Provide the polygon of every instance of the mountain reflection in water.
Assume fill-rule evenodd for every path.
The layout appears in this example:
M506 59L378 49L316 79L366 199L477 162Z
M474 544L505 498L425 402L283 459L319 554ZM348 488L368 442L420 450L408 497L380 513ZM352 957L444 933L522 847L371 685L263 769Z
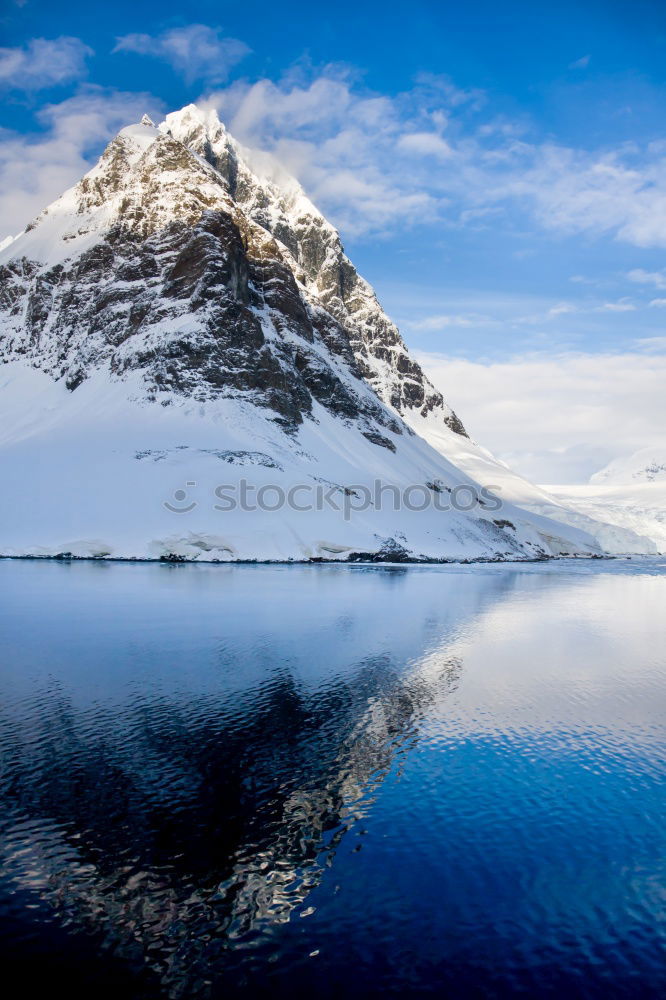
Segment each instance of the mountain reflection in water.
M524 578L510 571L450 576L404 568L352 572L347 568L2 565L0 572L18 581L3 619L8 665L2 721L2 924L7 962L41 959L44 978L80 969L85 987L133 996L206 997L246 986L268 987L272 968L295 969L318 952L303 953L297 937L285 945L280 934L315 912L313 897L342 845L359 850L385 779L398 780L404 764L419 756L424 723L446 713L446 701L465 675L464 649L475 623L507 608ZM395 864L414 863L396 845ZM416 992L433 984L416 982Z

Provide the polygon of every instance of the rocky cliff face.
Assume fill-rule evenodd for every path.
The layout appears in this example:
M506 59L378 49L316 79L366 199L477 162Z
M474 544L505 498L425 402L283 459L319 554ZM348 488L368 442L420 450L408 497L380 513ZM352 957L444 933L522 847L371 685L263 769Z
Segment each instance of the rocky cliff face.
M215 114L191 106L169 116L158 129L147 119L122 131L109 145L94 170L46 210L0 256L0 350L5 360L21 358L66 383L73 392L94 370L105 367L118 379L137 369L143 373L147 398L169 405L178 394L200 401L237 395L271 411L282 427L291 432L312 414L314 400L343 420L354 421L365 436L379 446L393 447L383 431L406 432L401 416L413 411L432 415L461 435L465 429L408 353L398 331L344 253L339 237L291 179L281 186L259 178Z

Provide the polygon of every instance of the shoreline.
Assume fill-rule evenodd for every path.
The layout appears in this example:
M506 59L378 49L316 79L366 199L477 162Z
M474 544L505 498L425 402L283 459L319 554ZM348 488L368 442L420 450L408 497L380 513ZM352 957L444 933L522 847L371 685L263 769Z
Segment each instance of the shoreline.
M238 566L258 565L289 566L306 566L325 565L348 566L368 565L373 566L431 566L444 565L533 564L574 560L582 562L647 558L639 554L547 555L523 558L506 559L494 557L476 557L467 559L427 558L420 559L415 557L387 558L380 554L356 553L345 559L329 559L322 557L312 557L308 559L191 559L183 557L82 556L66 553L53 555L13 554L0 554L0 561L39 561L63 563L80 562L179 565Z

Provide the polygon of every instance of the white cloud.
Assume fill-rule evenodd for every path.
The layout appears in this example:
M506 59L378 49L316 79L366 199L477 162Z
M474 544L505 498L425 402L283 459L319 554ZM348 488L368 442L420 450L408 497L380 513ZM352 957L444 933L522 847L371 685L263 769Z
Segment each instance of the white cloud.
M478 120L483 95L458 90L445 78L422 76L411 90L390 97L364 92L351 72L329 67L313 80L294 73L277 83L264 79L252 84L239 82L206 98L206 103L216 107L240 141L272 152L299 178L310 195L339 226L351 233L391 231L410 223L468 224L491 211L529 211L542 228L573 234L607 235L638 246L666 246L666 147L654 143L642 148L630 145L595 152L527 139L525 124ZM446 169L433 170L433 158L441 160Z
M653 272L649 272L643 269L638 268L628 272L627 276L631 281L642 284L651 284L659 290L666 289L666 271Z
M650 307L666 308L666 298L655 298L650 301L649 304Z
M598 285L600 282L598 278L593 278L583 275L578 274L570 276L569 280L574 283L578 284L591 285Z
M439 135L433 132L422 132L409 133L402 135L398 140L398 148L404 150L426 156L433 156L440 159L447 159L452 156L452 150L449 144Z
M562 232L607 235L641 246L666 246L666 148L655 144L641 151L632 146L597 153L528 140L524 123L499 122L494 115L479 116L485 96L479 91L457 89L446 77L422 76L410 90L391 97L363 90L356 73L342 67L328 67L313 78L299 67L277 83L263 78L252 84L242 80L208 95L202 103L216 107L239 141L272 153L301 183L327 216L347 235L386 234L417 225L476 226L490 218L529 213L541 228ZM133 51L166 59L188 79L203 78L207 86L223 78L248 49L242 42L223 37L217 29L195 24L156 35L134 34L120 38L115 51ZM666 288L666 273L630 271L630 279Z
M563 354L553 357L541 354L483 363L422 353L418 359L466 425L473 437L529 479L544 482L584 482L610 459L650 445L663 444L666 433L666 394L662 391L666 378L666 356L637 353L619 354Z
M0 48L0 87L25 90L36 90L66 83L84 76L86 71L86 59L94 54L92 49L75 37L62 36L53 40L38 38L30 40L24 47Z
M427 316L422 319L410 322L411 329L421 331L436 331L451 327L468 327L473 326L479 323L485 323L490 321L489 317L476 314L461 315L436 314L438 315Z
M128 52L155 57L167 62L190 84L199 79L214 84L226 81L232 68L252 50L240 40L223 36L220 29L200 24L192 24L184 27L171 29L155 36L135 33L118 38L113 52Z
M343 231L352 234L389 231L398 225L433 222L440 216L447 199L426 180L432 173L432 155L424 156L425 145L439 157L449 156L449 147L439 134L452 100L456 107L471 99L443 81L439 84L433 77L406 94L392 98L356 92L351 74L339 68L329 68L324 74L308 82L291 78L279 84L264 79L250 85L244 81L211 95L205 103L218 109L233 134L243 142L269 151L299 179L313 199Z
M524 170L515 161L504 185L497 188L497 195L513 200L519 198L532 207L538 220L544 227L574 234L586 232L595 235L609 234L620 240L642 247L666 246L666 160L662 151L629 147L607 152L593 153L550 144L539 144L524 152Z
M647 352L661 353L666 352L666 336L653 336L651 337L640 338L634 341L634 344L639 348Z
M561 302L549 309L547 315L554 318L560 315L574 313L578 311L578 307L571 303L565 302Z
M3 227L0 237L16 234L32 218L82 176L90 167L91 154L96 154L120 128L133 121L139 121L144 111L158 115L162 109L160 103L149 94L119 92L90 87L80 94L57 104L46 105L39 113L38 118L44 126L44 132L33 135L25 135L5 130L0 132L0 215Z
M577 349L587 340L601 338L607 343L610 337L622 337L622 350L633 348L639 336L650 337L655 331L656 314L647 310L647 302L639 302L630 310L622 307L629 303L619 300L620 309L606 309L603 300L595 296L584 296L577 300L559 300L529 292L500 292L477 286L430 286L417 282L413 285L393 279L380 280L377 285L380 299L408 338L425 346L426 342L435 347L435 340L426 341L421 335L458 327L472 328L481 335L473 339L454 336L451 342L456 344L455 353L464 353L470 349L477 356L482 345L496 357L508 349L521 350L539 350L547 345L555 352Z
M604 302L601 306L597 307L596 311L627 312L636 310L636 306L625 298L624 298L614 302Z

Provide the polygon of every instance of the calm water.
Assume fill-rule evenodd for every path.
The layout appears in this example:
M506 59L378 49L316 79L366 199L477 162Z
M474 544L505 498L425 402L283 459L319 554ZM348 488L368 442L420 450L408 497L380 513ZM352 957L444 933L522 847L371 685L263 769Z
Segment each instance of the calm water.
M664 561L484 567L242 567L0 561L1 715L0 924L2 973L19 972L23 995L132 998L313 997L437 996L442 997L663 997L666 993L666 881L664 763L666 707L666 567Z

